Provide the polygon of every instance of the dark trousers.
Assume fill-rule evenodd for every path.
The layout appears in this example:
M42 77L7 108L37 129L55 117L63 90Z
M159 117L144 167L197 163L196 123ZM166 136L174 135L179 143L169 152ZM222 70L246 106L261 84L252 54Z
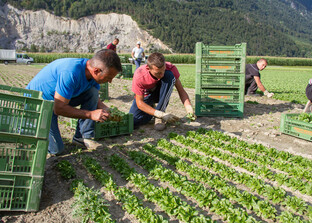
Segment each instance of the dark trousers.
M312 85L310 84L308 84L306 88L306 95L308 99L312 102Z
M141 58L137 58L134 62L135 62L136 68L135 70L139 68L142 60Z
M173 89L176 80L172 72L170 71L165 71L165 75L164 76L159 82L155 90L144 98L144 102L149 105L152 106L154 103L158 103L155 109L158 110L165 112L166 109L168 105ZM136 128L140 126L146 124L154 117L140 110L137 106L136 100L135 98L130 109L129 113L133 113L134 123L134 128Z
M245 85L245 95L248 94L255 94L256 90L257 92L258 87L254 78L251 83Z
M92 111L97 108L98 100L98 95L99 95L98 91L95 87L91 87L90 89L84 92L80 95L70 100L69 105L75 107L79 105L81 106L81 109ZM49 134L49 143L48 150L50 154L56 154L60 153L64 150L64 146L63 142L58 125L58 116L53 113L52 117L51 126ZM89 119L79 119L75 134L75 137L80 138L90 138L94 137L94 121Z

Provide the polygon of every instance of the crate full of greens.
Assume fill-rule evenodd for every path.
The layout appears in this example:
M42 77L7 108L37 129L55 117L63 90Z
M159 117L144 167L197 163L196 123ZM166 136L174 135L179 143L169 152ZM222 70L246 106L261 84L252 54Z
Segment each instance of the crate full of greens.
M303 113L299 114L282 114L281 118L280 131L285 134L291 135L296 137L310 141L312 141L312 113Z
M131 134L133 131L133 114L120 111L119 109L111 105L110 110L110 116L106 121L102 122L96 122L95 125L95 138L96 140L102 138L121 135ZM71 126L72 128L76 128L78 121L77 119L71 119Z

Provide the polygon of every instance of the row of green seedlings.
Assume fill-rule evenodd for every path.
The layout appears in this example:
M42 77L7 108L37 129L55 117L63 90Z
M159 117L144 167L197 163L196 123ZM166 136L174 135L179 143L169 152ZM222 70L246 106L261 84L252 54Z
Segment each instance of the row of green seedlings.
M301 156L297 156L291 155L287 152L279 151L273 148L267 148L260 144L250 144L242 140L240 140L235 137L231 137L223 133L211 130L205 130L201 129L198 140L202 140L202 135L209 138L205 138L205 142L210 143L210 139L218 142L218 147L222 146L224 148L233 153L235 153L247 158L253 161L256 161L262 165L267 166L286 172L290 175L300 179L302 178L308 181L312 182L312 160L310 160ZM290 158L287 161L275 158L270 156L278 153L286 155ZM264 151L268 151L262 155L258 150ZM194 137L197 136L193 133Z
M195 208L189 205L184 201L182 201L180 197L176 196L167 188L158 187L149 182L146 176L138 173L135 169L130 167L126 161L118 155L114 154L109 159L109 165L120 173L123 178L134 184L135 187L137 187L147 200L156 204L165 212L170 216L175 217L181 221L185 222L196 223L204 223L213 222L210 218L198 213Z
M130 214L134 215L140 222L163 223L169 222L161 216L156 214L150 209L146 207L144 208L142 204L142 201L132 194L132 192L126 188L118 187L114 181L112 175L106 171L102 169L99 163L94 159L85 155L83 158L83 163L86 168L90 174L94 176L102 185L108 191L112 192L117 200L122 203L122 208ZM83 216L83 222L93 221L94 222L104 222L98 218L97 214L94 214L92 209L88 209L88 206L84 206L89 204L87 199L85 203L84 200L79 199L75 203L76 209L75 207L74 212L75 216ZM70 179L76 176L76 174L70 163L67 161L62 161L58 163L58 167L61 172L62 177L66 179ZM93 189L88 189L84 187L79 184L77 193L80 199L81 187L85 190L91 191ZM92 192L95 193L100 201L103 201L98 192ZM86 198L96 196L88 196L88 194L84 194ZM75 184L71 187L75 189ZM75 192L75 198L76 196L76 189ZM109 222L107 219L105 222ZM92 207L97 207L95 206L92 205Z
M122 203L122 208L130 214L134 215L139 222L162 223L166 223L169 221L163 218L163 216L155 214L151 209L147 207L143 207L142 201L138 198L128 189L124 187L120 187L115 183L111 174L104 170L98 162L94 159L85 155L83 158L83 163L87 170L95 179L99 181L104 188L108 191L112 192L117 200Z
M302 179L302 176L291 177L284 173L276 173L269 168L263 165L259 165L258 163L248 162L245 158L232 156L233 154L224 153L224 149L225 150L239 154L245 155L251 159L255 161L262 160L268 160L265 158L260 159L261 155L252 152L248 150L240 149L240 153L236 147L232 147L232 145L221 142L209 135L206 136L202 134L192 131L187 133L188 138L180 139L181 142L184 141L183 144L190 145L195 148L197 147L204 151L207 154L211 156L215 156L221 159L229 162L235 166L241 167L262 177L267 179L276 181L280 185L284 185L294 190L297 190L306 195L312 196L312 182L307 181ZM292 175L296 174L298 172L293 172ZM302 174L307 176L310 174Z
M167 152L162 151L155 146L148 144L142 147L143 149L152 154L174 166L178 170L187 174L193 179L203 183L213 189L219 192L219 194L251 211L253 211L259 217L265 219L269 219L274 220L278 219L283 222L292 222L295 220L298 222L305 222L301 221L299 216L295 216L290 213L286 211L277 216L277 211L268 201L263 201L257 197L246 191L241 192L240 190L225 180L218 176L210 173L208 170L203 169L198 166L189 163L184 161L176 157L185 157L189 158L192 162L200 162L201 158L200 156L195 156L189 153L189 156L185 155L188 153L186 151L177 147L173 147L171 143L164 143L164 141L160 141L159 146L164 149L174 153L176 155L173 156ZM215 200L211 203L217 203L217 200Z
M247 143L247 142L239 139L235 137L232 137L224 133L216 131L211 130L207 130L202 128L197 131L197 132L201 134L208 134L211 136L220 140L227 141L232 144L234 144L238 146L242 146L258 153L259 154L263 154L272 159L275 159L280 161L284 161L284 163L280 163L285 165L288 164L296 165L297 167L308 168L312 171L312 160L301 156L299 155L295 155L289 152L284 151L280 151L274 148L269 148L261 144L254 143L254 144Z
M284 207L293 213L298 213L302 215L307 215L312 221L312 207L308 205L305 201L300 198L295 197L287 195L286 191L279 187L275 187L267 184L256 176L250 175L246 173L242 173L238 172L234 169L216 161L209 157L203 156L197 153L189 151L188 146L189 148L192 140L187 139L183 136L175 134L171 134L170 137L176 141L181 143L187 147L177 146L172 143L165 140L159 140L158 145L184 158L187 158L196 163L214 171L220 175L221 177L246 186L252 191L254 191L271 201L274 204L278 204ZM205 152L206 151L197 145L196 146L194 149Z
M102 197L100 192L84 185L83 180L79 179L75 179L71 182L70 191L74 192L74 196L75 200L73 204L73 217L81 217L83 223L92 222L103 222L107 223L116 222L112 218L110 213L109 213L107 201ZM61 160L57 165L58 170L59 170L62 177L67 180L72 179L76 177L76 173L70 162L66 160Z
M183 195L187 197L193 198L198 203L199 207L209 208L209 212L212 212L220 216L224 221L231 222L258 222L255 218L251 216L243 209L234 205L230 202L228 198L219 198L218 194L212 190L205 187L202 183L189 181L187 177L179 174L169 169L162 166L162 164L144 153L135 151L131 151L127 153L133 161L137 164L141 166L149 172L149 176L156 180L168 183L179 192Z

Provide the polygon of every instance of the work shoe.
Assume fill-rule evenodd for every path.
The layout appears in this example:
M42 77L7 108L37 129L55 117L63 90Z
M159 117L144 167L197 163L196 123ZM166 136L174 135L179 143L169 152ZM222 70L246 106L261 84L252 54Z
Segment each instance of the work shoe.
M93 150L103 148L103 145L102 144L95 141L95 140L83 138L79 138L73 137L72 143L77 145L83 147L87 148L89 150Z
M155 118L155 120L154 129L158 131L163 131L166 127L166 125L163 120L159 118Z

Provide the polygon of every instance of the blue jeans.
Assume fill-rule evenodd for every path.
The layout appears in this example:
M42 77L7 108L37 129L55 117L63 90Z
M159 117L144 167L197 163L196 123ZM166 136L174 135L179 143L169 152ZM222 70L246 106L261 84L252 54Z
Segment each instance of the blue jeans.
M174 88L176 79L171 71L165 71L165 74L163 78L159 81L157 86L155 90L151 93L148 95L144 97L144 102L149 105L151 106L155 103L158 103L155 109L158 110L165 112L166 109L168 105L173 89ZM141 125L147 124L153 117L153 116L148 114L144 112L138 108L136 103L136 99L135 98L130 109L129 113L133 113L134 123L134 128L138 128Z
M97 109L98 100L99 94L98 89L91 87L90 89L84 92L78 96L71 99L68 105L75 107L80 105L82 110L87 110L91 111ZM64 145L61 136L58 125L58 116L53 113L52 117L51 126L49 134L49 141L48 152L52 154L58 154L64 151ZM94 137L94 121L89 119L79 119L74 137L81 138L90 138Z
M137 58L134 62L135 62L136 68L137 70L139 68L142 60L141 58Z

